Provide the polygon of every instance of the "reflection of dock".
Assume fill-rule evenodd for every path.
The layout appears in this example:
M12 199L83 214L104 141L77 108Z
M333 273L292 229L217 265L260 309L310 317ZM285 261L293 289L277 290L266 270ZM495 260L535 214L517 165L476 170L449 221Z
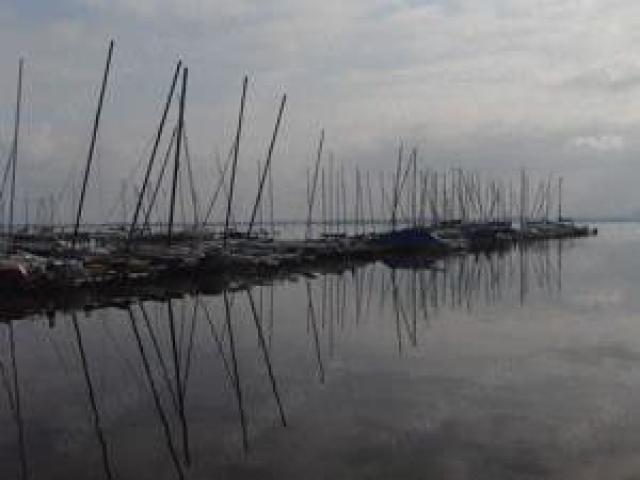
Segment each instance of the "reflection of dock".
M341 275L345 272L356 271L367 265L375 263L361 258L352 258L338 261L322 262L302 268L272 272L249 272L242 271L227 275L183 277L179 275L162 283L155 283L132 286L115 285L111 288L81 289L74 291L61 292L54 299L47 295L38 296L36 292L30 297L17 295L0 304L0 319L20 318L28 315L45 314L56 310L69 311L80 309L95 310L111 306L119 307L144 301L165 300L169 298L181 298L186 294L199 293L203 295L214 295L243 286L258 285L291 279L296 277L334 274ZM497 265L503 257L508 264L513 261L514 252L528 252L549 251L549 245L557 245L556 249L562 249L562 243L571 240L549 240L537 242L530 242L513 245L510 248L485 252L459 253L455 255L436 256L421 254L386 254L379 259L391 268L401 270L425 269L430 271L444 268L448 265L459 267L461 259L482 257L493 258L493 270L505 268ZM536 261L536 276L551 268L544 262ZM502 272L491 274L494 283L501 280ZM341 292L334 292L336 301L340 299ZM355 294L360 296L362 289L361 284Z

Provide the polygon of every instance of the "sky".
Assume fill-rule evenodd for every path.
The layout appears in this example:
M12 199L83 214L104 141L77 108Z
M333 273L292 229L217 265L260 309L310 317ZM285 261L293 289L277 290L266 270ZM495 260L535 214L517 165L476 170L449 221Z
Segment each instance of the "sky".
M4 163L12 141L18 57L25 57L24 98L18 173L19 215L25 216L28 201L32 221L40 198L67 198L60 214L69 220L90 140L91 127L109 39L116 41L87 199L86 221L123 218L129 211L162 109L176 61L181 58L190 69L185 118L197 187L203 199L213 191L217 177L215 157L225 158L234 137L243 75L249 76L245 125L239 156L237 217L244 218L256 189L258 161L264 161L280 98L285 92L289 98L273 159L276 210L279 217L303 214L307 171L312 166L321 128L326 131L324 166L330 155L351 175L356 165L377 179L380 171L393 173L399 144L417 148L420 164L431 169L466 168L487 177L515 177L524 166L533 179L564 176L565 211L575 215L626 215L640 211L639 167L640 93L640 4L631 0L314 0L0 0L0 161ZM168 123L176 122L174 107Z

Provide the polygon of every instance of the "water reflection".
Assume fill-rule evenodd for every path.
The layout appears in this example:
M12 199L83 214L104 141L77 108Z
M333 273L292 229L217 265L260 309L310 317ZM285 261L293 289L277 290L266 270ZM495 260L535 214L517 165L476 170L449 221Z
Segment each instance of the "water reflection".
M562 256L567 246L557 241L489 254L465 255L440 259L412 257L387 258L385 262L354 267L347 265L292 281L254 287L242 285L216 296L194 295L150 301L97 311L88 318L80 318L77 311L4 324L6 350L0 355L0 374L6 401L0 421L0 445L12 454L0 456L0 472L15 472L18 478L75 478L183 478L219 472L252 454L251 446L288 433L284 428L304 416L305 398L328 385L335 370L371 345L391 345L399 359L412 350L419 350L433 323L458 311L468 312L507 301L525 305L530 294L559 295L562 288ZM60 442L66 442L63 462L59 460ZM79 439L66 438L65 427ZM82 413L82 407L90 410L90 421ZM10 422L15 426L15 435L6 427Z
M72 312L72 320L83 372L90 404L93 416L93 424L98 441L100 446L105 475L109 479L113 478L106 441L102 425L101 418L96 399L96 397L87 361L85 350L83 344L81 332L76 313Z
M29 474L28 472L24 432L24 424L22 412L21 391L19 376L15 337L14 322L8 321L8 338L11 367L11 374L8 373L7 368L1 360L0 367L2 371L3 386L6 392L9 406L16 425L17 440L20 478L28 478Z
M133 331L140 356L153 398L155 407L163 432L170 457L177 473L178 478L184 478L184 472L174 444L167 414L162 403L160 393L156 384L151 370L150 363L145 351L141 336L136 323L136 320L131 309L128 309L130 323ZM163 372L167 383L167 387L174 405L176 412L180 412L180 407L176 400L176 396L171 386L171 382L160 350L157 350L158 359L163 367ZM154 337L153 330L148 323L147 325L149 334ZM186 428L184 428L182 433L186 433ZM187 457L187 450L185 450L185 457ZM154 346L158 341L154 340ZM185 439L185 444L189 444Z

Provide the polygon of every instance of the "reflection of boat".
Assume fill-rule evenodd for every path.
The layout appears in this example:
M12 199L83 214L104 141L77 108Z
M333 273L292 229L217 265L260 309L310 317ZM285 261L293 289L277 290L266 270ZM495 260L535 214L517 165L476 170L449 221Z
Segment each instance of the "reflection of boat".
M430 229L422 227L411 227L382 233L372 237L371 242L376 245L385 249L395 250L412 249L443 250L448 248L447 243L433 234Z
M11 289L18 289L26 287L29 284L31 277L27 269L24 264L14 261L4 260L6 261L0 261L0 288Z

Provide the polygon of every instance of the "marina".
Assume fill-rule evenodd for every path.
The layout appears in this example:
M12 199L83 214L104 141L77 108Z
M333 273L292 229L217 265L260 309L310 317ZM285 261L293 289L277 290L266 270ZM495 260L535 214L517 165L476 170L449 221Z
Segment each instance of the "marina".
M587 3L488 6L446 1L378 2L148 2L68 2L40 6L38 0L0 7L3 24L0 135L0 480L388 479L497 480L633 479L638 477L640 366L640 210L636 209L637 120L629 96L635 90L634 66L620 54L636 47L619 43L624 31L604 8ZM589 42L596 33L610 41Z
M74 210L74 223L66 225L55 221L55 202L49 202L49 223L27 223L28 209L25 205L25 223L19 226L15 217L16 180L18 171L24 60L19 61L13 144L5 164L0 200L8 197L8 216L2 237L4 257L0 261L0 295L12 297L17 293L29 298L55 296L82 289L120 292L135 286L210 277L220 286L226 278L275 276L321 268L324 262L348 264L355 261L377 261L389 255L416 253L440 256L472 251L508 248L518 243L593 235L598 232L562 216L562 177L557 178L557 188L552 186L552 176L540 179L535 189L531 187L531 177L523 168L517 193L512 179L488 178L459 168L440 173L422 165L415 147L406 152L402 141L399 146L395 172L380 173L380 191L373 195L369 171L355 167L350 189L344 165L335 165L334 158L325 159L326 132L322 129L312 167L307 171L306 220L288 221L305 234L289 238L276 236L271 168L274 150L288 97L282 94L264 164L259 165L257 190L249 218L241 222L234 213L234 198L249 77L244 76L235 137L224 167L220 167L217 185L209 192L198 192L194 180L185 125L189 71L182 61L177 62L132 211L123 197L123 223L104 224L96 229L83 224L83 214L115 44L110 40L92 127L90 143ZM160 170L156 163L172 104L177 103L176 123L170 134ZM219 219L219 228L212 227L211 215L217 205L224 209L224 220ZM153 218L167 214L168 221L151 223ZM210 198L204 211L198 198ZM187 210L192 210L192 221L187 221ZM183 222L178 222L178 202ZM552 220L552 212L557 209L557 220ZM167 199L158 193L169 190ZM42 204L41 215L48 207Z

